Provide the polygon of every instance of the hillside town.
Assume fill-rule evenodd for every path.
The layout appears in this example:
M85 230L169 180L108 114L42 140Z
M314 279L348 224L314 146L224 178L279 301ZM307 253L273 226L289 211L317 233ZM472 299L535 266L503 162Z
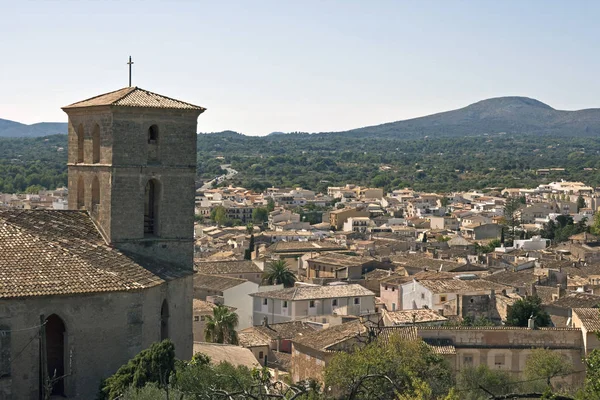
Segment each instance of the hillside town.
M427 343L434 352L446 358L456 374L465 367L482 365L520 376L533 347L557 350L571 362L577 372L563 378L566 383L580 386L586 373L581 360L600 345L596 335L600 329L600 240L597 220L600 191L581 182L554 181L532 189L510 188L440 194L416 192L408 188L385 193L383 189L356 186L329 187L326 194L300 188L270 188L262 193L228 185L224 178L214 184L198 185L195 196L193 303L193 330L194 352L203 352L218 360L231 360L250 366L267 366L277 377L288 375L293 382L309 380L324 381L323 373L332 357L372 330L381 336L397 330ZM1 194L2 209L62 209L68 198L67 188L30 194ZM207 326L217 308L237 315L236 340L212 343ZM507 319L515 302L539 297L542 309L550 319L540 327L532 316L521 326Z

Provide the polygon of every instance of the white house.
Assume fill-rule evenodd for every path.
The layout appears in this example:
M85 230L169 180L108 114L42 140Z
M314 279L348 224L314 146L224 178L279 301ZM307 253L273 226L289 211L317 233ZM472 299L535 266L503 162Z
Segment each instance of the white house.
M268 323L277 323L301 319L308 317L338 315L352 315L357 316L375 312L375 296L373 292L357 284L337 284L327 286L305 285L278 290L250 294L253 299L253 318L255 325L266 319Z

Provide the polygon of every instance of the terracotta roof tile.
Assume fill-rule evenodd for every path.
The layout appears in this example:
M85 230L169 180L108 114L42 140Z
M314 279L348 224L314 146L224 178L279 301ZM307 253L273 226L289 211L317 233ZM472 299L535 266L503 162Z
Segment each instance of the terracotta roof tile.
M222 292L223 291L247 282L249 280L220 275L213 275L209 274L196 273L194 276L194 289L205 289Z
M255 273L262 274L263 272L258 266L251 261L246 260L236 261L228 261L203 261L195 263L196 268L199 273L210 274L228 274Z
M577 316L581 320L582 326L586 328L587 331L597 332L600 331L600 310L597 308L573 308L572 310L573 314Z
M102 106L112 106L135 107L151 108L172 109L184 109L205 111L205 108L167 97L136 87L128 87L97 96L63 107L63 110L87 107Z
M137 290L155 286L172 279L185 276L192 273L175 266L115 249L105 243L88 214L82 211L44 210L9 210L0 212L0 298L121 291Z
M266 298L271 298L285 300L300 300L317 299L366 296L374 296L373 292L358 284L350 284L346 285L312 286L299 286L290 288L254 293L249 295L252 296Z

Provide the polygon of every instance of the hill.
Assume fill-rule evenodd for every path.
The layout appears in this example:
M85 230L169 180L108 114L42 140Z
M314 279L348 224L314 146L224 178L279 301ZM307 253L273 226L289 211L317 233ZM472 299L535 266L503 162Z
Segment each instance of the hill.
M28 125L13 121L2 119L0 119L0 137L39 137L57 134L67 134L67 123L53 123L45 122Z
M500 97L480 101L463 108L422 117L361 128L343 132L334 132L338 134L365 136L419 138L427 136L432 137L445 136L470 136L495 133L522 134L527 134L570 137L590 137L600 134L600 109L589 109L574 111L557 110L537 100L525 97Z

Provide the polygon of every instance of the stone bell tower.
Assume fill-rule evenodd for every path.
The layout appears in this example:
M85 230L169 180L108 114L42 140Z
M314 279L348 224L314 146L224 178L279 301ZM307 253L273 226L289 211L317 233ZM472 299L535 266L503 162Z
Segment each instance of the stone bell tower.
M70 209L87 210L107 242L124 252L176 264L184 268L193 269L193 235L195 188L197 118L206 109L150 92L137 87L128 87L65 106L63 110L68 114L68 180Z

